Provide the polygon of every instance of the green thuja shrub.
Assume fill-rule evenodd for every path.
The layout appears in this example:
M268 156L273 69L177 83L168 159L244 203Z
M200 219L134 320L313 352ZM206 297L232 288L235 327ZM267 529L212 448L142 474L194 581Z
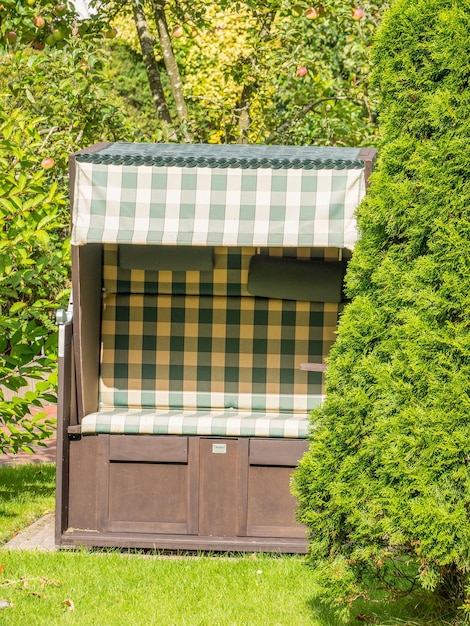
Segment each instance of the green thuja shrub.
M316 568L319 592L323 601L336 609L339 616L347 617L351 603L375 587L388 599L424 588L457 624L470 622L470 119L470 2L466 0L397 0L384 18L374 48L375 81L380 93L380 121L383 140L378 165L372 177L370 190L358 213L360 238L347 272L347 288L351 301L340 320L338 338L330 354L325 405L312 416L312 442L296 474L293 489L299 501L299 518L310 530L309 563Z

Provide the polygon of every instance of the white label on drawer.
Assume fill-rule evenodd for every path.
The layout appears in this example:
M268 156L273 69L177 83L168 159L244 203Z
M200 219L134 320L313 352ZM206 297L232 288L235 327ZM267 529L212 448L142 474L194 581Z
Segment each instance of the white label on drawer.
M215 454L226 454L226 444L223 444L217 443L212 445L212 452Z

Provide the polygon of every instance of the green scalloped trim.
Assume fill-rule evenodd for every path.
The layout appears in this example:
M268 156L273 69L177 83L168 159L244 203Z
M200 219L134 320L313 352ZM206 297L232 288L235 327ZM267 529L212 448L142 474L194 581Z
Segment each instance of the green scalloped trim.
M147 156L143 157L123 155L101 155L97 153L81 154L76 156L77 162L110 165L143 166L190 167L188 168L202 167L230 169L234 168L249 169L269 168L274 169L333 169L337 170L364 169L364 162L355 160L340 161L328 159L323 160L273 159L219 159L215 158L155 157Z
M271 146L249 146L233 146L233 155L228 155L227 146L211 146L203 144L189 145L171 145L170 149L166 144L122 144L116 143L94 152L83 152L76 155L77 162L110 165L172 167L204 167L226 169L238 168L245 169L304 169L309 170L332 169L337 170L364 169L364 162L356 158L341 158L341 148L310 148ZM344 149L345 157L356 156L360 150ZM337 158L331 158L331 153L337 154ZM305 156L299 157L304 150ZM325 158L320 154L325 151ZM261 157L260 152L265 152ZM291 155L285 153L290 151Z

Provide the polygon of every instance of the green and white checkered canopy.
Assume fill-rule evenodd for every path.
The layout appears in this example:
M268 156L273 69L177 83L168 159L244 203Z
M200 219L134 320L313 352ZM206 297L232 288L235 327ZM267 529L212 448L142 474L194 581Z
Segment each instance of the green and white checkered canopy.
M111 143L75 154L75 174L72 225L72 244L117 243L183 245L239 246L335 247L352 249L357 238L355 211L365 194L365 170L360 148L322 148L274 146L139 144Z

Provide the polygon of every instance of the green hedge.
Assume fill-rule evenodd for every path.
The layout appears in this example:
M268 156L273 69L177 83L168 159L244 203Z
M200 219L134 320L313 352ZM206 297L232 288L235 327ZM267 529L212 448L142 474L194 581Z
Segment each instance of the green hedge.
M467 588L470 565L470 136L470 4L462 0L397 0L385 16L374 47L375 81L381 94L380 121L383 139L377 171L372 178L370 193L359 209L360 239L347 272L347 290L352 300L344 312L329 362L326 403L312 418L315 427L309 452L305 455L293 484L299 502L299 519L308 526L311 538L309 560L316 567L322 597L344 617L353 598L366 594L372 581L392 596L420 586L431 591L464 621L470 615L470 592Z

